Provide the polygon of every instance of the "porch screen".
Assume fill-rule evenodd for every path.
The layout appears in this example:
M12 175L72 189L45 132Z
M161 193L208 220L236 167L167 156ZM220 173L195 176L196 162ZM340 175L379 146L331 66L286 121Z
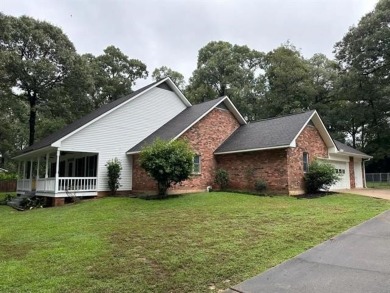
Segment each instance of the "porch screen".
M97 173L97 155L93 155L95 156L91 156L87 157L87 177L96 177Z

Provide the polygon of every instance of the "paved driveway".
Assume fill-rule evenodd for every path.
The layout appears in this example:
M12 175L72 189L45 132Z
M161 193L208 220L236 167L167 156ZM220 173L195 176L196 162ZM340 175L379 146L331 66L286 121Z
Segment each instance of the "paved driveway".
M351 189L335 190L335 192L346 193L352 194L356 194L373 197L385 199L390 200L390 189L382 189L364 188L360 188L358 189ZM390 288L389 291L390 293Z
M295 293L334 293L339 292L370 293L390 293L390 210L380 215L341 234L333 239L327 241L255 277L233 287L226 292L255 292L280 293L284 292Z

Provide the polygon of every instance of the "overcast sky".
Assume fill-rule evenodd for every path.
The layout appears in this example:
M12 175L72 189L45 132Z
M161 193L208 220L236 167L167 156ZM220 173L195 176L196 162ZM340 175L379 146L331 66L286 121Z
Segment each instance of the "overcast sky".
M131 58L139 59L146 64L150 75L155 68L165 65L182 73L188 80L196 66L198 50L209 42L221 40L240 45L248 45L250 48L265 52L272 50L288 40L301 50L305 57L310 57L315 53L323 53L332 58L333 45L341 39L350 26L357 24L361 17L374 8L377 0L199 0L140 0L136 1L112 0L0 0L0 9L3 13L16 16L25 15L48 21L62 29L74 44L79 53L92 53L98 56L109 44L118 47ZM135 89L145 84L151 79L147 81L139 81Z

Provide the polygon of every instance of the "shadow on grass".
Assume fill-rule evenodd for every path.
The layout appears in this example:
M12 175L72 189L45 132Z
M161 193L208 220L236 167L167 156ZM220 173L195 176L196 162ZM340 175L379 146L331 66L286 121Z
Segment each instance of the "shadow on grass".
M296 196L297 199L313 199L325 197L325 196L337 194L337 192L325 191L319 191L321 192L306 194L304 194Z

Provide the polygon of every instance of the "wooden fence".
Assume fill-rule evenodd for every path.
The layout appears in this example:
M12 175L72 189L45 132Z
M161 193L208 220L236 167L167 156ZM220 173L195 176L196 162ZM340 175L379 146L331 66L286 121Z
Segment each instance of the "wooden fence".
M0 192L15 192L17 187L17 179L9 179L5 180L0 180Z

